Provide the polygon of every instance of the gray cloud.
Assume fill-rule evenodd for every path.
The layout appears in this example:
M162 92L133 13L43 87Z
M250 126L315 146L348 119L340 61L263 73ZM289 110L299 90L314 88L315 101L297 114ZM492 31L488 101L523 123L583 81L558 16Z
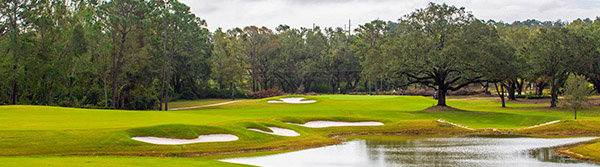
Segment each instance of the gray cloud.
M413 11L417 8L425 8L429 1L417 0L180 0L188 5L197 16L207 20L210 29L215 30L218 26L227 29L252 25L274 28L280 24L285 24L295 27L311 27L313 23L322 27L342 27L347 25L351 18L353 27L378 18L384 20L396 21L400 17ZM517 20L533 19L544 20L573 20L579 18L595 18L600 10L600 2L596 0L530 0L526 1L520 0L503 0L499 1L481 0L431 0L437 3L445 3L457 6L464 6L468 10L472 11L476 17L484 20L493 19L499 21L511 22Z

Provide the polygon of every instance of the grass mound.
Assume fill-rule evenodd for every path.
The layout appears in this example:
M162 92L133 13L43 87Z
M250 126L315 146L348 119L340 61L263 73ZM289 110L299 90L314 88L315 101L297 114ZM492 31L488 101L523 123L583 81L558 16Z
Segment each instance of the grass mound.
M268 126L264 124L256 122L245 122L240 124L242 125L240 126L243 126L247 128L259 129L260 130L267 132L274 132L269 128L268 127Z
M149 127L133 128L126 131L131 137L142 137L149 136L171 138L188 139L192 139L197 138L201 135L218 134L230 134L231 132L222 128L206 126L200 126L180 124L173 124L169 125L162 125Z

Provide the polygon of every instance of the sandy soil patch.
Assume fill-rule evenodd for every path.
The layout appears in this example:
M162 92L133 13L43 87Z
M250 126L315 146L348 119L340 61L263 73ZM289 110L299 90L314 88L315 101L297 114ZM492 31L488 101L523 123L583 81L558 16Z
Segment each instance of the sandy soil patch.
M544 126L554 124L561 122L560 120L555 120L557 121L553 121L541 124L528 127L524 128L521 129L530 129Z
M361 122L347 122L329 121L309 121L304 124L300 124L290 123L291 124L312 128L320 128L331 127L350 126L383 126L384 124L380 122L371 121Z
M220 103L204 105L200 106L185 107L181 108L177 108L169 109L170 110L174 110L172 111L178 110L182 110L193 109L209 107L216 106L224 105L229 104L235 103L243 101L246 101L244 100L235 100L237 101L232 101Z
M269 134L281 136L290 136L288 137L300 136L300 134L295 131L288 129L281 128L275 127L267 127L273 131L271 132L263 131L258 129L250 128L247 129L251 130L256 131Z
M469 130L476 130L467 126L454 123L446 121L446 120L440 118L440 119L437 120L437 122L450 124L454 126Z
M148 143L160 145L175 145L190 144L194 143L211 142L221 142L234 141L239 139L237 136L229 134L212 134L210 135L200 135L198 138L194 139L176 139L172 138L152 137L132 137L133 140L135 140Z
M317 101L315 100L304 100L305 98L300 97L298 98L282 98L279 100L270 100L266 102L269 103L282 103L297 104L301 104L314 103Z

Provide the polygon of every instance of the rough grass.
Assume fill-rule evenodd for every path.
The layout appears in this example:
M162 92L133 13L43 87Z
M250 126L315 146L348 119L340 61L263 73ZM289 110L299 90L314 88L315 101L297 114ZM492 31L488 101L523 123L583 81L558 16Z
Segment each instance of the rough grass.
M600 134L600 108L590 108L579 112L580 121L569 121L559 124L526 130L514 130L556 120L571 120L573 116L571 111L562 109L539 108L548 105L512 103L507 103L508 108L501 108L496 99L469 100L453 100L446 102L451 106L458 109L453 111L423 111L437 103L429 97L411 96L321 95L307 97L319 101L312 104L268 104L268 99L250 100L232 104L192 110L176 111L136 111L81 109L39 106L0 106L0 156L25 156L23 157L0 157L0 166L15 166L16 162L31 160L32 164L47 165L44 161L71 166L88 165L83 162L94 157L71 157L75 155L113 155L190 156L216 157L237 155L241 153L258 154L294 150L339 143L338 136L368 135L452 135L469 134L471 131L434 122L439 118L478 129L500 129L505 132L529 134L548 135ZM239 140L231 142L201 143L173 146L155 145L131 140L131 136L154 136L180 138L196 138L199 134L227 133L239 136ZM284 122L304 123L313 120L349 121L382 121L385 126L357 127L337 127L313 129L289 124ZM163 162L176 161L170 166L187 166L188 159L181 160L168 158L130 157L100 157L101 161L91 162L120 162L124 164L145 160L159 164ZM281 127L293 130L303 135L296 137L283 137L247 130L253 128L270 131L269 126ZM223 163L206 160L191 160L190 164L199 164L203 166L222 166ZM67 156L65 157L27 157L29 156ZM269 98L277 99L282 97Z
M577 154L583 157L577 157L579 158L596 162L596 163L600 163L600 139L599 139L595 141L597 142L596 143L587 145L583 145L572 148L568 151L574 152L573 153Z

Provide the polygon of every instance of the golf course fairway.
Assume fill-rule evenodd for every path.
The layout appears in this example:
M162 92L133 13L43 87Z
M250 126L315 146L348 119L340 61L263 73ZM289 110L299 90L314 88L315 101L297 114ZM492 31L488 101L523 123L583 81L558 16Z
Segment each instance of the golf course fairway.
M501 108L498 99L470 99L448 100L448 105L458 110L425 110L437 103L429 97L413 96L320 95L318 96L302 96L309 100L316 100L316 103L300 104L270 103L266 101L299 96L287 96L253 100L246 100L228 104L187 110L167 111L139 111L109 110L17 105L0 106L0 166L146 166L150 164L154 166L244 166L217 161L221 158L269 154L325 146L339 143L349 136L365 135L446 136L481 135L518 135L540 137L600 136L600 107L591 107L578 112L578 120L573 120L573 111L559 108L547 108L548 104L507 103L507 108ZM132 140L131 137L158 137L184 139L194 139L201 135L230 134L237 136L239 140L224 142L213 142L176 145L158 145ZM600 158L600 139L594 142L566 149L562 152L576 158L599 162ZM295 125L305 123L311 121L364 122L362 121L381 122L384 126L360 126L312 128ZM269 127L285 128L301 134L293 137L273 135L247 129L258 129L264 131L272 131ZM557 120L561 122L533 128L529 127ZM192 102L186 102L181 107L195 106ZM227 100L211 100L215 103L227 102ZM460 125L475 129L471 130L452 125ZM198 101L198 105L205 105L210 103ZM441 118L449 123L437 122Z

